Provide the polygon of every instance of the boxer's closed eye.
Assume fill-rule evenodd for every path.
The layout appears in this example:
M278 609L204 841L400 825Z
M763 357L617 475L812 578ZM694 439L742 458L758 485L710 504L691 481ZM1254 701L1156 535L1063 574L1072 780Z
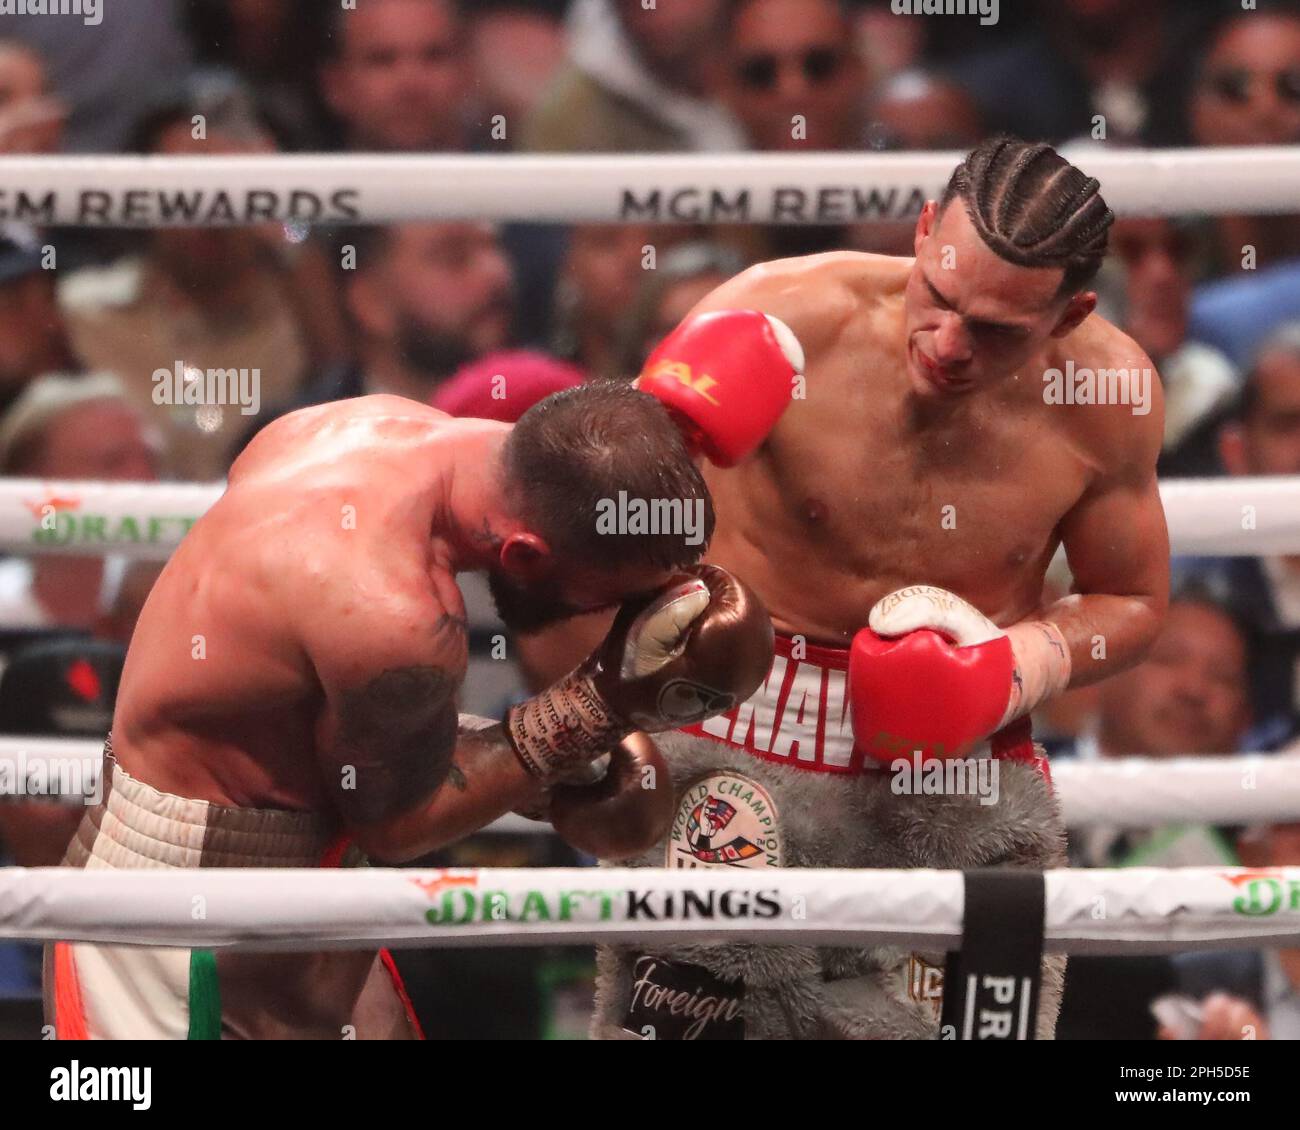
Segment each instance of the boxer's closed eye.
M948 310L955 309L954 305L943 296L928 279L924 280L934 302L942 308Z
M1026 336L1027 330L1023 327L999 323L979 322L973 322L969 324L972 331L979 334L1012 340Z

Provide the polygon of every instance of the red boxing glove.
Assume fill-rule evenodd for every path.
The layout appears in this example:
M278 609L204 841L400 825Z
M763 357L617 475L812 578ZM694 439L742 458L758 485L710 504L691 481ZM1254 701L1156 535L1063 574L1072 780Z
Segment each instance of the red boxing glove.
M803 374L804 352L792 330L778 319L755 310L725 310L688 317L653 351L635 386L661 400L674 415L691 445L721 467L733 467L753 452L768 435L791 400L794 378Z
M885 761L919 752L923 760L963 756L973 744L1032 710L1038 703L1065 688L1070 678L1070 655L1060 630L1044 621L1025 621L1004 632L972 605L949 591L919 584L891 593L872 607L868 627L857 634L851 647L848 688L856 746L869 756Z
M1013 665L1010 642L1004 637L973 646L957 647L935 631L919 630L897 639L887 639L865 627L854 638L849 659L848 690L856 747L877 760L890 761L919 752L923 760L964 755L972 744L996 729L1007 705Z

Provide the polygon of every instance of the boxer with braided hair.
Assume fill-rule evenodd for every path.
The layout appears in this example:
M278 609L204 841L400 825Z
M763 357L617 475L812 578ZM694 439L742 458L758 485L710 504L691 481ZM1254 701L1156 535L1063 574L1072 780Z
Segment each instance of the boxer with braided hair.
M1154 470L1163 432L1160 384L1143 349L1099 315L1089 284L1103 261L1111 216L1096 182L1047 146L1004 137L982 143L957 168L940 200L927 203L915 227L915 259L840 252L758 265L718 288L659 347L639 381L692 430L716 414L728 420L770 396L768 367L734 362L758 312L803 354L789 400L758 441L731 445L705 469L718 519L707 559L745 576L771 614L779 637L767 682L746 704L660 739L679 791L670 833L635 863L688 867L1038 868L1064 864L1064 830L1028 716L1050 695L1115 674L1141 658L1157 633L1168 598L1168 540ZM600 952L596 1034L665 1038L933 1037L938 1033L943 955L884 948L734 945L607 947ZM1045 962L1037 1034L1052 1035L1065 960ZM1074 594L1045 604L1044 573L1060 545L1074 573ZM942 769L943 790L922 795L914 786L913 764ZM993 788L971 787L970 770L989 774Z

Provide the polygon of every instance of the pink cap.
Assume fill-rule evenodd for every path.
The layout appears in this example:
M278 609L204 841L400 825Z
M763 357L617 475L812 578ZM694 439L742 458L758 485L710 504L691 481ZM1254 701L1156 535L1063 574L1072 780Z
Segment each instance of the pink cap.
M432 406L453 416L489 419L513 423L532 406L552 394L585 383L586 375L576 367L539 352L521 350L489 354L463 367L435 391L431 401Z

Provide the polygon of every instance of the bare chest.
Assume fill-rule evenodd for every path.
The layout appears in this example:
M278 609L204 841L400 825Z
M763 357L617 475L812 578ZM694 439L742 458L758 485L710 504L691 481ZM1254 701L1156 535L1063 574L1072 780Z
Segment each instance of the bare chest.
M950 427L915 428L890 404L851 392L838 398L814 396L794 404L758 460L736 476L721 476L715 494L719 515L719 545L740 553L764 553L773 583L784 585L788 601L797 591L843 593L847 607L856 610L894 588L921 581L953 589L990 611L1017 609L1036 598L1044 569L1056 546L1059 523L1086 489L1090 470L1076 449L1062 436L1028 414L977 412ZM781 580L793 572L803 579L797 587Z

